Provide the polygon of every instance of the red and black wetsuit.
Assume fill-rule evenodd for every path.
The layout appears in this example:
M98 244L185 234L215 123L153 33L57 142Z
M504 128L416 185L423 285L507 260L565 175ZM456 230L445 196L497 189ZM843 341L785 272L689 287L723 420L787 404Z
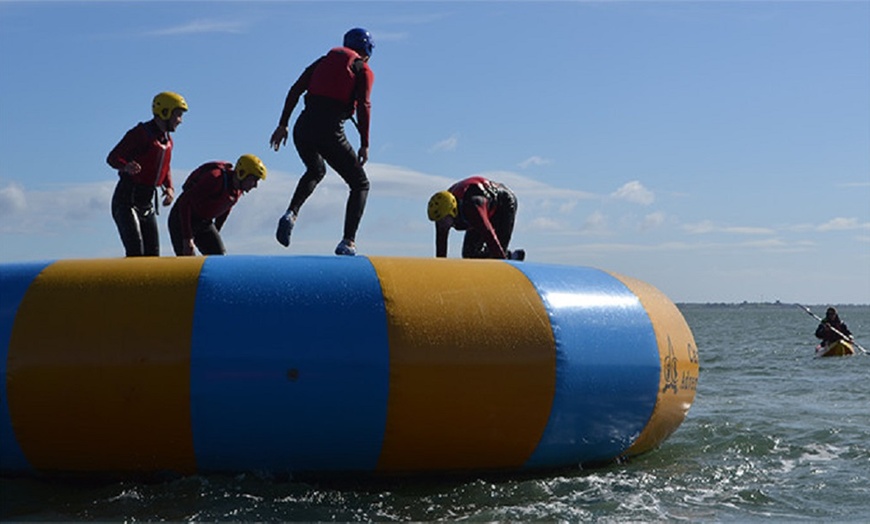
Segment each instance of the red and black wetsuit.
M191 239L203 255L224 255L226 251L219 233L231 210L243 193L242 189L234 187L232 179L235 175L232 164L228 162L212 162L200 166L189 175L183 186L183 191L174 204L168 220L171 239L176 255L182 255L184 247Z
M119 181L115 189L112 200L112 214L126 251L126 256L159 256L159 237L156 218L156 187L172 188L170 165L173 143L170 133L161 131L156 122L152 120L140 123L128 131L107 157L108 164L119 171ZM142 168L135 176L121 171L130 161L136 161Z
M512 235L517 207L515 195L505 185L480 177L472 177L458 182L448 189L457 200L458 215L454 220L452 226L456 230L465 231L462 253L462 258L489 258L506 259L508 253L507 249ZM440 228L436 226L436 257L446 257L447 253L449 228Z
M370 97L374 76L368 65L356 51L342 46L331 50L308 67L289 90L279 123L286 127L292 112L300 96L305 92L305 108L297 120L293 130L293 140L298 153L307 170L299 181L288 208L295 215L325 175L327 162L350 187L345 216L344 238L354 240L364 209L369 188L369 181L356 153L347 140L344 130L344 121L356 114L361 147L368 147L371 108Z

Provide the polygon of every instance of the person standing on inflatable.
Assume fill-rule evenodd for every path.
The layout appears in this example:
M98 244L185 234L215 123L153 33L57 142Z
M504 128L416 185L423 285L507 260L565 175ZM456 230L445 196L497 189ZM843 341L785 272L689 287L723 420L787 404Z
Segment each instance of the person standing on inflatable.
M182 120L182 114L188 110L188 105L181 95L171 92L162 92L155 96L152 103L153 119L147 122L142 122L128 131L107 157L108 164L118 170L119 179L112 198L112 214L128 257L137 256L160 256L157 220L157 187L162 187L163 205L168 207L174 200L174 191L171 176L170 165L173 143L170 133L175 131Z
M278 124L269 142L276 152L287 141L289 119L301 95L307 91L304 108L293 129L293 142L307 170L300 179L285 214L280 218L276 234L277 241L286 247L290 244L290 236L301 207L326 174L325 160L351 188L346 205L343 238L334 250L337 255L356 255L355 237L364 210L370 183L363 168L368 158L370 117L370 97L374 76L368 65L374 46L371 34L363 28L353 28L344 35L343 46L334 48L306 68L288 92ZM360 134L360 148L355 153L344 132L344 121L353 117L355 112L358 119L355 123Z
M226 250L219 232L233 207L244 194L257 187L259 181L265 180L267 173L266 167L259 158L251 154L241 155L234 167L230 162L217 161L204 164L192 172L183 185L181 194L170 212L168 223L174 251L177 256L193 256L195 245L203 255L225 255Z
M458 182L445 191L435 193L430 199L428 205L428 218L436 224L436 257L446 257L448 249L448 235L451 228L465 232L462 251L462 258L484 258L524 260L526 251L519 249L511 252L507 249L512 235L517 208L517 201L512 191L502 184L480 177L471 177Z

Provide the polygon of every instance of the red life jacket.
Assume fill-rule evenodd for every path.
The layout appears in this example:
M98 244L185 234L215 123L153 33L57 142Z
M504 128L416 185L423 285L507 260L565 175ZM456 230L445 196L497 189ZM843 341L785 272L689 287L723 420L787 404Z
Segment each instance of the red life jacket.
M179 199L184 199L184 203L190 206L193 216L201 220L207 220L215 218L226 212L233 207L243 193L241 189L233 187L230 178L234 176L232 163L226 162L210 162L199 167L190 174L182 187L183 192Z
M209 221L215 219L219 220L218 230L243 193L241 189L233 187L231 177L235 176L232 163L226 162L210 162L199 167L190 174L182 187L183 191L176 201L175 206L179 215L181 230L183 238L188 239L193 237L193 221Z
M156 186L172 187L170 164L173 146L173 142L169 133L162 133L152 121L147 121L139 124L127 132L122 139L109 154L107 161L113 167L120 170L129 162L134 160L141 165L141 171L135 175L123 174L129 176L132 181L138 184Z
M453 194L457 201L459 209L460 215L459 219L464 223L466 220L462 212L464 198L469 188L474 187L479 188L486 201L486 215L491 218L494 215L497 208L497 190L493 182L483 177L472 177L459 181L449 188L449 192Z
M321 96L336 100L343 103L350 104L354 103L353 93L356 81L356 71L360 67L353 64L358 60L362 60L361 56L355 51L345 47L338 47L330 50L323 58L314 71L307 89L310 95Z

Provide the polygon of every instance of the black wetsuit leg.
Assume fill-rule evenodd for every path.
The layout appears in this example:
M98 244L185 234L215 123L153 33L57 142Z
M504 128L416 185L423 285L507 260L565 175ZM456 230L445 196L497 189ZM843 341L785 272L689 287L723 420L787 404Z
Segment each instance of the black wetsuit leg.
M492 220L492 224L500 244L505 252L507 252L514 227L517 208L517 202L514 194L506 188L502 187L499 191L497 197L497 208Z
M159 237L153 205L154 187L135 184L125 177L121 177L113 194L111 207L113 218L115 222L127 256L159 256Z
M467 229L464 235L462 250L462 258L472 259L477 258L489 258L489 251L484 240L484 236L474 229Z
M192 225L194 236L193 240L195 245L203 255L226 255L226 250L221 237L213 221L195 221ZM182 256L185 242L182 234L180 217L174 206L170 213L168 221L170 235L174 251L177 256Z
M194 228L194 242L196 246L203 255L226 255L226 250L219 232L212 221L203 222Z
M293 131L293 140L298 154L307 169L298 182L288 209L297 215L304 202L308 199L325 176L326 172L326 166L323 158L318 151L316 130L317 120L308 109L305 109L296 121Z
M345 134L342 120L324 111L316 112L306 108L294 126L294 142L300 157L306 166L306 172L300 180L290 204L289 209L297 214L303 202L308 198L325 175L325 163L329 164L349 186L350 192L346 204L344 230L344 238L354 240L365 206L370 185L365 172Z
M501 187L496 197L496 211L490 221L503 250L507 252L514 226L517 207L515 195L508 188ZM474 229L470 229L466 231L463 243L462 258L493 258L493 255L482 234Z

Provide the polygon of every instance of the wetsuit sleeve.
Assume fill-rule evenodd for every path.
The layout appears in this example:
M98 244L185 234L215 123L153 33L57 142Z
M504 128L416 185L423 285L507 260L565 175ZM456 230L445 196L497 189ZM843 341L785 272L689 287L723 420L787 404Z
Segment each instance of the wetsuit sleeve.
M223 228L222 227L226 221L232 209L228 209L228 210L219 216L215 218L215 221L214 221L216 229L219 231Z
M141 126L137 126L127 131L121 140L110 152L107 158L107 162L111 167L120 171L133 159L141 147L141 143L143 139L142 135Z
M436 257L443 258L447 256L448 248L448 238L450 230L450 227L445 227L441 226L436 222L435 226L436 228Z
M171 165L171 160L172 152L174 148L174 144L171 138L169 140L169 146L165 153L165 165L167 166L166 175L162 185L166 189L174 189L172 176L172 172L170 168L167 167Z
M318 64L325 58L321 57L306 68L289 90L285 100L281 116L279 120L279 125L283 127L287 127L292 113L296 106L301 95L307 90L314 72Z
M489 219L487 209L487 199L483 196L466 196L462 202L464 216L470 227L481 233L489 249L491 258L499 258L503 259L507 258L506 254L500 243L493 227Z
M369 67L365 66L356 76L355 92L357 120L360 137L360 145L363 147L369 147L369 137L371 106L370 97L374 79L373 73Z

